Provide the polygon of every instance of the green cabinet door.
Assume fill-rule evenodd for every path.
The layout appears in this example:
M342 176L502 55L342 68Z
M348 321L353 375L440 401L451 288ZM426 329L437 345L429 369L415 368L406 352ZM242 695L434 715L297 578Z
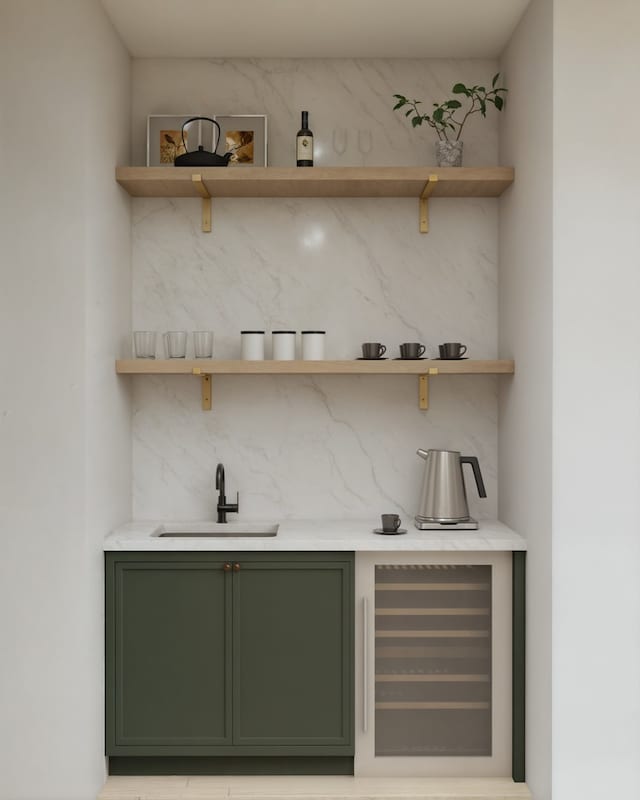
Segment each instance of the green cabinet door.
M161 553L109 553L107 557L107 755L188 754L208 752L212 745L231 744L231 573L224 570L225 561L215 554Z
M351 757L353 753L353 553L293 553L125 552L106 554L106 754L112 756L143 757L281 757L296 756Z
M351 554L283 554L252 560L252 553L247 553L238 560L239 568L233 576L233 741L235 745L253 748L262 747L284 754L302 753L307 748L333 755L353 753L353 638L352 634L353 602L353 559Z

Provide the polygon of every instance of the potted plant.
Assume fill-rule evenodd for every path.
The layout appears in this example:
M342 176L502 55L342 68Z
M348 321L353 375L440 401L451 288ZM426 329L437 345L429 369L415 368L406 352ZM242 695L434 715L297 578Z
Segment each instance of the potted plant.
M401 94L394 94L397 101L394 111L409 106L405 113L406 118L411 117L411 123L414 128L425 123L435 130L439 140L436 145L437 166L461 166L463 143L460 138L466 121L472 115L479 112L485 118L488 104L493 104L497 110L501 111L504 105L504 100L501 94L507 92L506 88L496 86L501 73L497 73L493 78L491 90L479 85L468 87L462 83L456 83L452 89L452 94L461 95L466 99L464 103L455 98L432 104L434 108L431 114L422 114L417 107L422 101L409 99ZM460 120L455 114L464 114Z

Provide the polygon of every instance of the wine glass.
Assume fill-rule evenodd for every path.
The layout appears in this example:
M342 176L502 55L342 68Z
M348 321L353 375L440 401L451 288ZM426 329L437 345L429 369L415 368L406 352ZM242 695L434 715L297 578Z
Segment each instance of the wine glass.
M362 164L364 165L366 160L366 156L372 151L372 135L370 129L359 129L357 134L358 142L358 149L362 156Z
M332 142L334 152L341 156L345 153L348 141L348 132L346 128L341 127L333 129Z

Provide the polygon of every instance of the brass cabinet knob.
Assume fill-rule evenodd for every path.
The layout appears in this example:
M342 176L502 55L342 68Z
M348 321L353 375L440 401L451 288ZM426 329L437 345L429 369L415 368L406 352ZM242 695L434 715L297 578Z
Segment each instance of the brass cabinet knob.
M224 563L223 568L224 571L227 572L231 571L232 567L230 563L229 562L225 562L227 563Z
M233 570L237 572L238 571L240 570L240 564L236 562L233 565Z

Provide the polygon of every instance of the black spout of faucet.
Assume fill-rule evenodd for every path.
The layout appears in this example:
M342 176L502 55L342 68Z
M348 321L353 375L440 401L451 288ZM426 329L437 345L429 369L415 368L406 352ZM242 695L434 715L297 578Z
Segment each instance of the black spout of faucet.
M236 504L227 504L225 490L225 471L222 463L217 463L215 485L219 493L217 508L217 521L220 523L227 523L226 515L230 512L236 514L239 510L239 492L237 495Z

